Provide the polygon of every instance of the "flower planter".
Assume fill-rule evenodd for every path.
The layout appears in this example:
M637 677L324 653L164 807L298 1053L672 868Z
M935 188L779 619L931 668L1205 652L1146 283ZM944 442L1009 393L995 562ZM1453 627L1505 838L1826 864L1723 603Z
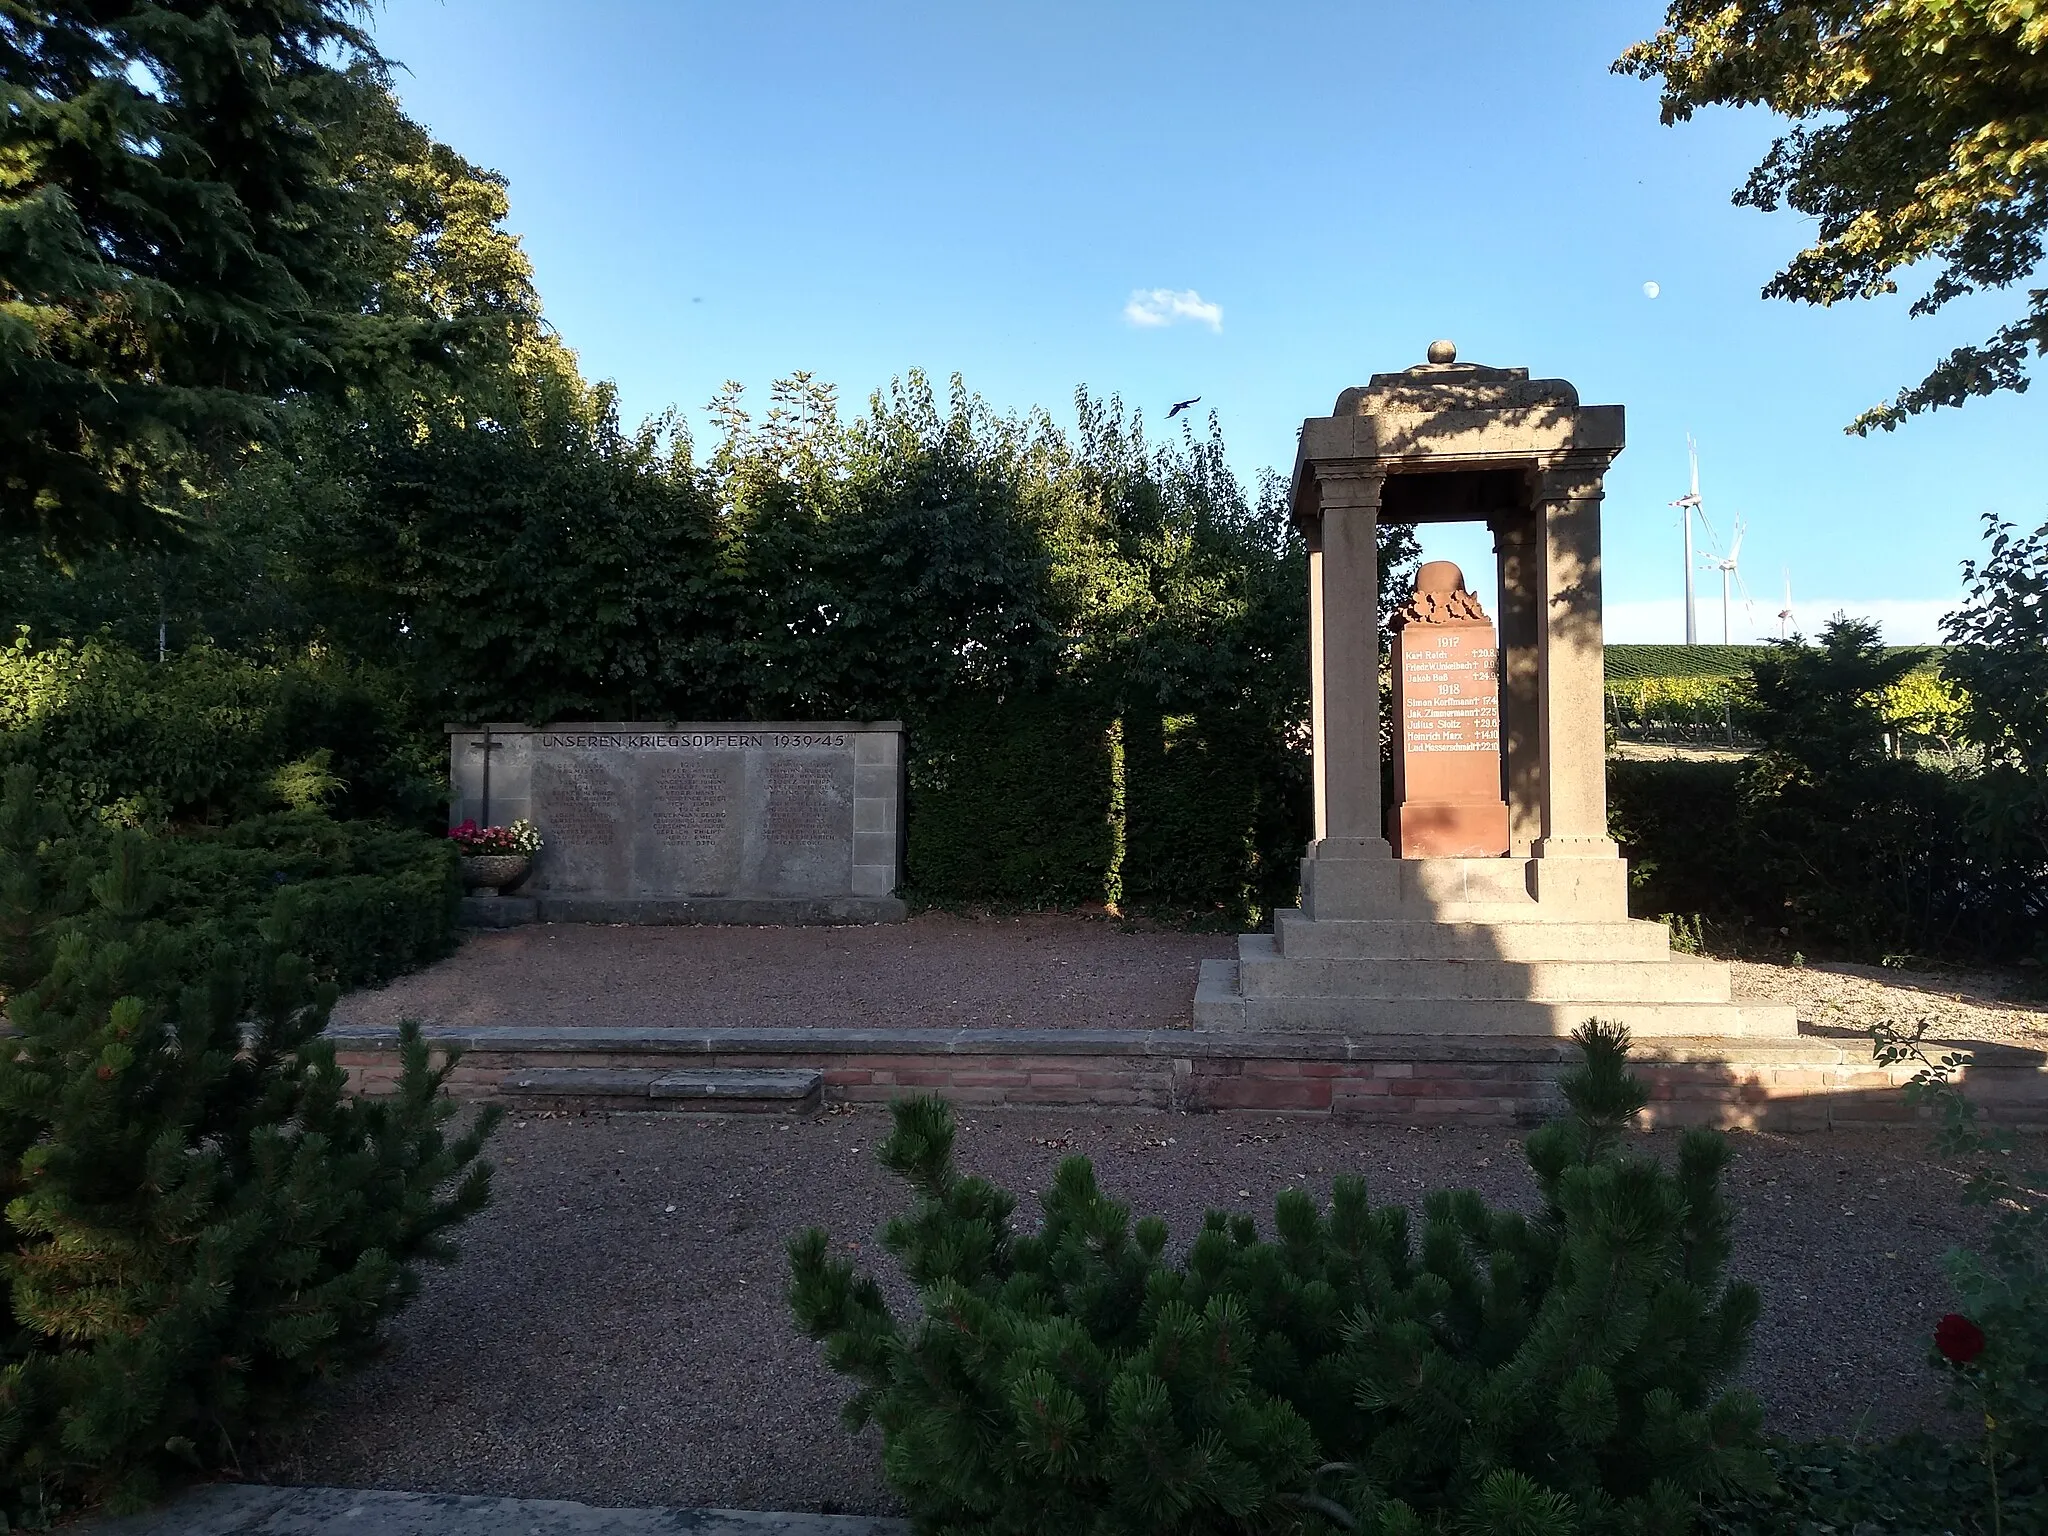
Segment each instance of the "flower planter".
M485 890L501 894L520 883L530 871L533 857L525 854L498 854L494 855L465 855L460 858L460 874L465 889L470 891Z

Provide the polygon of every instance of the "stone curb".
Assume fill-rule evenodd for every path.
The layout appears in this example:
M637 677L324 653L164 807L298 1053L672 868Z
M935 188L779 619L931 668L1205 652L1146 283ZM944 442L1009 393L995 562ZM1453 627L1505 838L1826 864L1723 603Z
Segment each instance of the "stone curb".
M909 1522L881 1517L689 1509L610 1509L575 1502L324 1488L290 1488L243 1484L213 1484L188 1491L165 1507L140 1516L90 1521L77 1528L84 1536L909 1536Z
M430 1044L471 1051L819 1055L856 1054L1090 1056L1341 1061L1483 1061L1576 1062L1579 1050L1569 1039L1504 1036L1343 1035L1269 1032L991 1028L691 1028L648 1026L427 1025L422 1030ZM1631 1055L1638 1064L1739 1061L1860 1066L1872 1060L1868 1037L1801 1032L1797 1037L1660 1038L1637 1041ZM1970 1046L1980 1066L2048 1071L2048 1054L2038 1049L1989 1042ZM341 1049L394 1049L400 1032L392 1025L336 1024L324 1034Z

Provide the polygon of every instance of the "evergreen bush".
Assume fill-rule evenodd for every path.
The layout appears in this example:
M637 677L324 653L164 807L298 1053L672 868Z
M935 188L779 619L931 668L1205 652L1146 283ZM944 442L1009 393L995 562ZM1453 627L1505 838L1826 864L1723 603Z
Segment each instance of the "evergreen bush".
M317 812L298 811L256 817L219 829L200 829L155 841L155 857L164 888L163 915L176 926L205 929L213 943L228 943L247 954L266 946L298 954L314 977L344 989L380 983L454 951L461 891L456 850L447 839L374 822L339 822Z
M276 661L239 656L201 644L156 662L109 640L38 644L24 632L0 650L0 767L32 765L45 792L62 802L69 814L145 826L223 821L285 808L324 808L346 818L387 817L422 825L433 820L445 801L445 739L416 729L411 699L395 674L316 652Z
M305 1386L357 1363L375 1344L380 1321L414 1294L419 1263L451 1258L450 1231L488 1200L490 1170L478 1155L498 1117L489 1111L453 1135L454 1104L439 1092L451 1063L432 1064L416 1026L405 1029L399 1089L385 1100L352 1099L322 1031L335 991L311 982L302 960L267 947L249 965L200 926L166 923L153 842L130 829L83 844L64 839L62 813L35 795L32 774L14 769L0 798L0 921L11 1040L0 1060L0 1266L10 1303L0 1345L0 1516L38 1524L87 1502L135 1507L177 1474L235 1462L241 1447L287 1412Z
M1754 1288L1724 1279L1731 1215L1718 1187L1728 1148L1715 1132L1688 1132L1673 1169L1623 1147L1622 1130L1645 1100L1626 1063L1627 1032L1594 1021L1577 1034L1585 1060L1563 1083L1571 1114L1530 1137L1526 1151L1544 1200L1537 1217L1489 1209L1474 1191L1439 1192L1428 1199L1418 1242L1405 1207L1371 1205L1362 1179L1338 1178L1327 1212L1297 1189L1278 1197L1274 1238L1262 1241L1250 1216L1211 1212L1181 1264L1167 1258L1167 1229L1103 1195L1085 1158L1062 1163L1035 1234L1013 1231L1014 1196L955 1169L953 1118L936 1098L899 1103L879 1160L912 1188L914 1205L881 1235L920 1294L922 1317L899 1324L873 1277L859 1274L815 1228L792 1241L791 1303L800 1328L825 1344L828 1363L859 1382L845 1421L881 1427L886 1475L923 1536L1365 1530L1384 1535L1688 1531L1705 1495L1768 1485L1755 1401L1723 1387L1744 1354L1758 1308Z

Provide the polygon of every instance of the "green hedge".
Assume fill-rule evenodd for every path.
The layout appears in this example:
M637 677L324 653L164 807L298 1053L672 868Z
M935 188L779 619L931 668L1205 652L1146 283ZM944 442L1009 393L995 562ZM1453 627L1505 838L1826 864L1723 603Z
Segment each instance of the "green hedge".
M1685 761L1651 762L1610 760L1607 767L1610 832L1630 865L1631 905L1637 915L1704 914L1723 922L1755 922L1757 914L1743 909L1759 899L1751 889L1755 882L1738 849L1742 818L1738 763L1730 761Z
M931 903L995 901L1040 906L1062 906L1116 899L1120 893L1119 745L1113 713L1094 697L1077 690L959 701L909 731L906 890L913 899Z
M1262 724L1220 709L1203 714L1117 713L1098 697L1077 690L960 703L910 730L907 890L914 900L938 904L991 901L1049 907L1108 901L1133 909L1240 925L1293 900L1310 821L1309 759Z
M1124 720L1127 847L1123 875L1124 901L1134 908L1211 918L1230 925L1259 921L1276 906L1293 904L1298 886L1298 865L1312 822L1310 763L1306 752L1292 751L1264 722L1217 710L1197 715L1130 715Z
M1738 762L1609 762L1610 831L1631 863L1632 909L1639 915L1675 914L1705 917L1723 947L1801 951L1873 960L1896 956L1961 959L2010 959L2043 951L2040 886L2026 860L2005 857L1977 825L1978 800L1969 782L1910 760L1883 760L1819 784L1802 777L1781 759L1765 754Z
M446 839L377 823L337 822L315 812L288 812L256 817L221 830L205 829L153 840L158 877L165 885L159 915L175 928L203 931L251 955L266 944L304 957L314 976L345 988L381 982L453 952L460 890L454 851ZM210 944L194 943L195 952L207 952Z

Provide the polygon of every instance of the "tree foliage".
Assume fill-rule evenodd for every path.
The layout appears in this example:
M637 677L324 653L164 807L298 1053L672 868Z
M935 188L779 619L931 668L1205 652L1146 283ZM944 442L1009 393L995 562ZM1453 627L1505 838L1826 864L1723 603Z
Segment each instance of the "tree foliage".
M1973 598L1947 624L1958 642L1942 656L1941 686L1906 692L1922 652L1882 647L1874 624L1838 618L1814 641L1775 642L1751 663L1751 678L1739 693L1735 721L1760 749L1739 763L1610 763L1610 819L1649 910L1704 915L1729 942L1874 959L1903 955L2006 960L2048 955L2048 797L2027 753L2040 745L2042 710L2038 603L2043 581L2041 540L2018 540L2007 532L1984 565L1967 567ZM1904 737L1936 731L1949 735L1954 750L1937 763L1903 751Z
M1764 212L1786 206L1817 221L1819 237L1768 283L1764 294L1822 305L1895 292L1904 270L1927 263L1935 275L1911 307L1913 315L1930 315L1961 296L2022 283L2039 268L2048 224L2048 13L2031 0L1672 0L1659 33L1625 52L1615 69L1662 82L1662 117L1667 124L1688 119L1700 107L1762 105L1792 120L1734 199ZM1864 412L1849 430L1891 429L1910 415L2002 390L2025 391L2029 358L2048 351L2048 286L2029 290L2021 314L1978 344L1959 347L1893 400Z
M335 398L463 369L474 351L502 346L502 328L480 323L526 303L522 274L493 270L492 197L502 213L502 186L431 141L396 109L353 0L141 0L114 6L71 1L0 7L0 527L67 557L118 540L159 541L177 532L221 472L275 432L288 401Z
M1978 826L1991 842L2048 876L2048 523L2026 534L1988 515L1984 527L1991 540L1989 558L1963 563L1964 603L1941 625L1951 642L1941 669L1965 695L1961 734L1983 754L1978 781ZM2034 912L2048 911L2040 880L2035 882Z

